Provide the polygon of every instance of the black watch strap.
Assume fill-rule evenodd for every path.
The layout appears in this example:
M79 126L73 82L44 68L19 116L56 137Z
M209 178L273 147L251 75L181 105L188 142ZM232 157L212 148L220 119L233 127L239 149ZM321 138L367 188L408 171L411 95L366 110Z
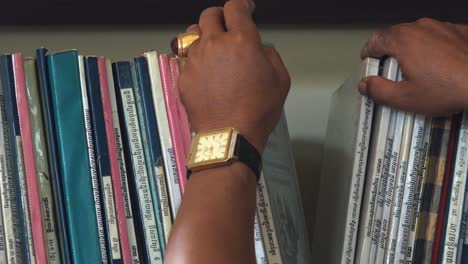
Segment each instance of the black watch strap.
M240 161L247 165L254 173L256 176L257 183L258 183L262 170L262 160L261 155L253 145L249 142L243 136L239 134L238 136L237 145L236 143L234 154L238 159Z

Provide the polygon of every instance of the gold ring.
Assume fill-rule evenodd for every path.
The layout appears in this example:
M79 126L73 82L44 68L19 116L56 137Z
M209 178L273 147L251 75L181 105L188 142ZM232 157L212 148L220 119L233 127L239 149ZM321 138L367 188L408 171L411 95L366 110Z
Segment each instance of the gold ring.
M188 50L193 43L197 41L200 37L201 36L197 33L181 33L171 41L171 49L175 55L179 57L179 58L183 58L187 57L188 53Z

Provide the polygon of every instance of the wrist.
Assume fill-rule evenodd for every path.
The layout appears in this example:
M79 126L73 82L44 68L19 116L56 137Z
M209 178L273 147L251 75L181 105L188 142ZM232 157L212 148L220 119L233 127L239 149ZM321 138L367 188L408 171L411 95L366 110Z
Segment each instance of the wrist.
M203 178L208 177L212 180L217 181L228 182L237 186L247 187L250 186L256 186L256 177L254 173L248 166L241 162L236 162L223 166L207 169L191 173L190 180L195 179L199 179Z

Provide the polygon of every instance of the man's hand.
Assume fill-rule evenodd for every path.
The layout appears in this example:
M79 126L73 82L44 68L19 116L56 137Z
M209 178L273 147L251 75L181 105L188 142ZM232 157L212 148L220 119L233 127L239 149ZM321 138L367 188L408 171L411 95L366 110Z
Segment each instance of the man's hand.
M359 91L363 94L369 96L379 103L395 107L402 110L431 115L441 115L454 113L468 108L468 26L441 22L430 19L421 19L414 23L402 24L375 32L369 39L362 51L361 58L370 57L381 58L385 56L395 57L399 63L405 80L400 82L393 82L380 77L368 77L363 79L359 86Z
M181 97L186 108L192 126L196 133L224 127L234 127L262 152L269 134L277 123L283 108L284 102L290 87L290 78L277 52L272 48L263 46L258 32L252 18L254 3L249 0L231 0L226 3L224 7L213 7L206 10L200 16L199 24L189 27L187 31L201 33L201 38L190 47L187 59L179 78Z

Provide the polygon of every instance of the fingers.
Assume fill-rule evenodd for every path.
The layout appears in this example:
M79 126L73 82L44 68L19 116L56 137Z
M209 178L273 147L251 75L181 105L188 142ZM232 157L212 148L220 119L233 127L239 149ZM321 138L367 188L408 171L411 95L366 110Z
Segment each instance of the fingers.
M239 32L250 36L255 38L260 39L259 35L254 22L253 21L252 14L255 8L255 5L252 0L229 0L224 7L224 14L226 27L228 31Z
M206 37L214 35L221 33L225 31L224 24L224 18L223 9L220 7L211 7L209 8L204 10L200 16L199 21L199 27L204 37Z
M367 77L360 81L358 89L360 93L369 97L373 99L377 103L397 108L397 109L406 110L412 109L414 104L414 98L410 98L410 91L413 90L408 81L395 82L379 76L374 76L370 77Z
M396 52L395 37L395 28L390 28L386 29L382 29L377 31L372 34L364 46L361 52L361 60L367 57L380 58L386 56L391 56L396 57L395 50Z
M186 33L194 33L201 34L201 32L200 28L198 24L194 24L190 25L188 28L187 26Z

